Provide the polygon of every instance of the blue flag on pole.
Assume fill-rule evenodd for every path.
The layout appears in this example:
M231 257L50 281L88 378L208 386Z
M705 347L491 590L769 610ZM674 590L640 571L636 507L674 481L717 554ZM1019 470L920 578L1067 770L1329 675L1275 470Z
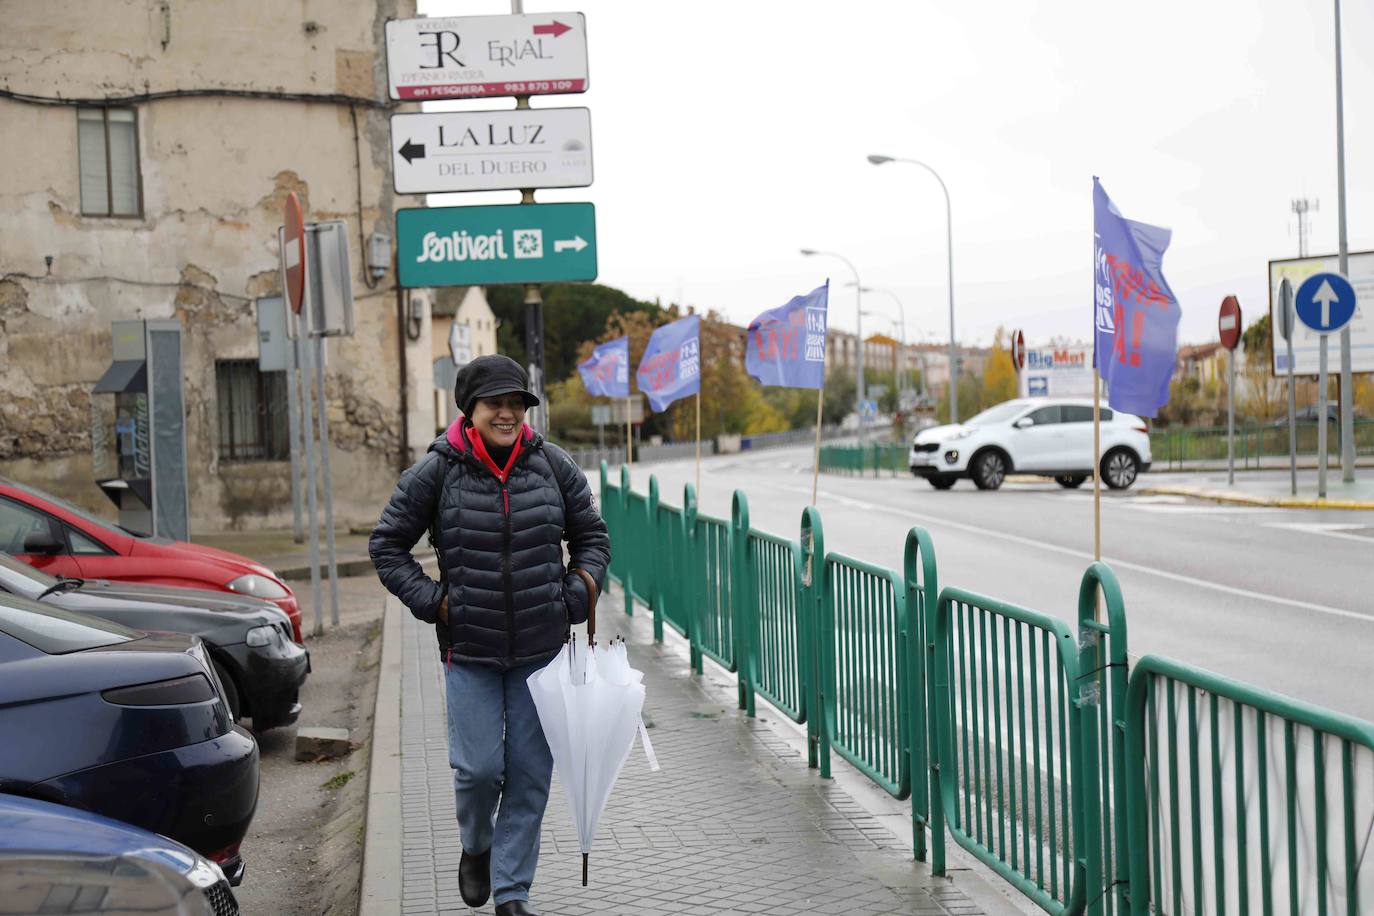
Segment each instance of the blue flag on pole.
M767 386L821 389L824 385L828 304L828 279L826 284L806 294L795 297L781 307L766 311L751 322L747 331L746 368L749 374Z
M592 396L629 397L629 337L625 336L599 345L588 359L579 365L578 369L586 389Z
M1170 382L1176 365L1177 329L1182 311L1162 272L1162 259L1171 239L1171 231L1124 218L1094 176L1094 258L1095 314L1094 361L1108 387L1108 402L1113 409L1151 418L1168 402Z
M700 392L700 369L699 316L692 315L655 329L650 339L636 374L637 386L647 395L652 411L659 412L665 410L673 401Z

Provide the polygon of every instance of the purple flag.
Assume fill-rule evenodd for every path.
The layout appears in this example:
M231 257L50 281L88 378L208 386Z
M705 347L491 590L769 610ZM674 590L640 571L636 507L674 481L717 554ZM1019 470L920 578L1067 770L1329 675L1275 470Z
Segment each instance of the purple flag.
M651 336L636 374L637 386L647 395L652 411L659 412L665 410L673 401L700 392L700 371L699 316L692 315L656 329Z
M592 396L629 397L629 337L625 336L599 345L588 359L579 365L578 369L586 389Z
M1152 418L1169 400L1169 387L1176 365L1177 329L1182 311L1162 272L1162 258L1171 240L1170 230L1130 220L1122 216L1094 176L1094 198L1095 363L1108 387L1108 401L1113 409Z
M748 373L767 386L821 389L824 385L828 300L828 279L826 284L806 294L794 297L783 306L764 312L750 323L747 334L746 365Z

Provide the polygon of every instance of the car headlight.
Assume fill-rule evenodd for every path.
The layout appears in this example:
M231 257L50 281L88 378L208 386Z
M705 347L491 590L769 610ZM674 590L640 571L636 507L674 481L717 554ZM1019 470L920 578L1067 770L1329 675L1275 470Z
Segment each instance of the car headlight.
M231 591L253 597L271 600L277 600L289 596L287 590L278 583L259 575L250 573L239 577L227 583L226 587Z
M281 637L276 627L272 625L265 625L252 628L246 634L246 644L251 647L265 647L275 644Z

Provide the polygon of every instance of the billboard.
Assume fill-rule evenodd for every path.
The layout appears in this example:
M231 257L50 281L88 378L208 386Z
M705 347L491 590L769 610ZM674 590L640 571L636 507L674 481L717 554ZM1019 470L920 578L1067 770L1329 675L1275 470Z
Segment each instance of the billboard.
M1025 351L1025 364L1019 376L1019 396L1024 397L1091 397L1093 393L1092 345L1069 345L1048 347L1027 347Z
M1352 372L1374 372L1374 305L1374 252L1353 252L1348 255L1347 277L1355 289L1357 300L1356 314L1350 323ZM1308 277L1319 272L1338 272L1339 259L1336 254L1269 261L1269 307L1271 311L1271 325L1273 361L1271 371L1276 375L1287 376L1286 346L1279 332L1279 324L1272 312L1276 292L1281 279L1288 278L1295 289ZM1298 322L1293 333L1294 373L1301 375L1317 375L1318 369L1320 336ZM1339 335L1333 334L1328 345L1328 369L1338 373L1340 366Z

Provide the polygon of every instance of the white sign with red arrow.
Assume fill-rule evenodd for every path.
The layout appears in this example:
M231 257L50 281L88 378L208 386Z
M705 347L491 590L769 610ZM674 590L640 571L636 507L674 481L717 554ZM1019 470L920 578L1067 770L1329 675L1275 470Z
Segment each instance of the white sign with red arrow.
M386 37L390 98L400 100L431 100L480 97L580 93L588 89L588 71L584 14L575 12L407 19L386 22Z

